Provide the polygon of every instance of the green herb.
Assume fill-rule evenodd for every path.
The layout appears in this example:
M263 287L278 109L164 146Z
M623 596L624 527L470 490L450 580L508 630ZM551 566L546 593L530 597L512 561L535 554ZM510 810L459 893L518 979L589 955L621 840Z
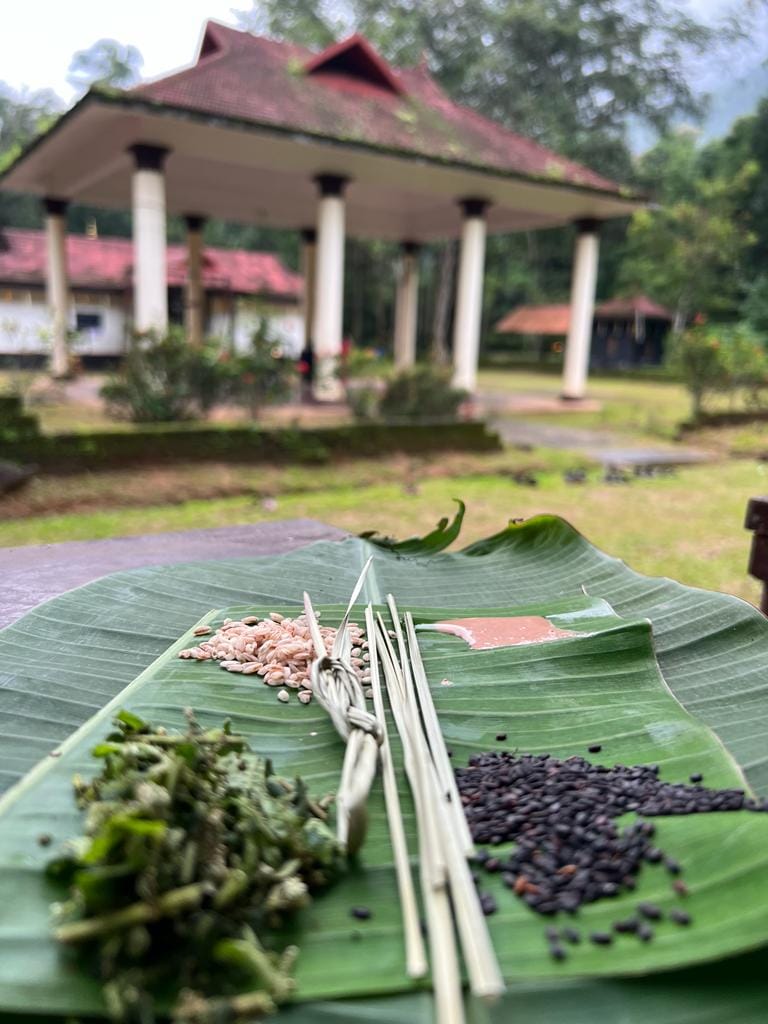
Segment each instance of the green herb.
M187 731L176 735L152 726L124 710L115 719L116 730L92 751L103 763L101 772L89 782L75 778L76 799L86 813L85 836L70 842L62 855L48 865L48 876L70 886L70 899L56 907L55 938L75 950L83 965L103 981L105 1001L113 1020L154 1022L156 1003L164 1010L179 992L172 1016L183 1022L234 1021L273 1010L293 993L291 970L298 950L292 946L279 950L275 930L309 902L310 894L328 884L343 866L342 850L324 821L328 799L312 800L300 778L290 781L274 775L270 763L256 758L226 722L222 727L203 731L189 711Z

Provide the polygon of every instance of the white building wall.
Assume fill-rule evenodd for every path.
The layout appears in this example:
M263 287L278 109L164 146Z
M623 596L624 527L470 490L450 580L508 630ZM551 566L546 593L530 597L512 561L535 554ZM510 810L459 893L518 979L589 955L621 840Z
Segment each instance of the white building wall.
M235 299L234 338L228 297L215 296L211 304L207 327L207 335L234 344L235 350L241 353L247 352L254 334L259 328L264 316L269 320L268 335L288 358L298 358L303 347L304 326L299 304L267 306L255 298L242 296ZM50 317L43 289L0 289L0 355L46 355L49 351ZM118 356L124 352L130 326L121 295L73 292L69 329L75 330L78 312L86 317L98 318L98 324L81 329L78 338L73 344L74 354L84 356Z
M44 291L35 289L0 289L0 355L44 355L49 353L51 322ZM126 332L126 317L119 298L105 294L74 292L70 310L69 329L75 331L78 313L98 319L99 323L81 330L72 348L76 355L118 356L124 351Z

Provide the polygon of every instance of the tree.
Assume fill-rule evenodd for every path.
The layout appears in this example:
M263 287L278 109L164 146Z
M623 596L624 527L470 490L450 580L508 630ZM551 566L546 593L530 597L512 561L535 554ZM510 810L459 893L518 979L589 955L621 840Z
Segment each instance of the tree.
M110 39L100 39L87 49L76 52L71 61L68 74L68 80L74 87L83 92L94 85L127 88L137 83L140 78L140 70L143 65L143 57L136 47L120 43Z
M678 329L694 314L705 313L721 317L733 316L741 296L743 258L753 238L748 219L743 212L743 196L747 194L758 171L757 163L748 159L732 176L702 174L701 156L690 133L676 133L663 140L640 161L640 179L649 184L658 183L664 205L656 209L644 209L635 214L628 231L626 253L620 276L622 287L628 291L644 291L674 309Z
M0 171L13 162L25 145L54 121L64 107L63 101L51 90L15 90L5 83L0 82ZM38 201L30 196L1 192L0 197L0 226L38 227L40 223L40 214Z

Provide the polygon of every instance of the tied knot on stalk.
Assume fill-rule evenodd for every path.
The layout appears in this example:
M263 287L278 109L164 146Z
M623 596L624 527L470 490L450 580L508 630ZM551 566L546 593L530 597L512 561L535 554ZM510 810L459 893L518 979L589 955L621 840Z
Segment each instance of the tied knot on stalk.
M308 594L304 593L304 606L316 654L310 671L313 694L329 715L336 730L346 743L346 748L336 801L337 811L337 838L350 854L356 853L364 843L368 822L366 804L376 773L383 733L378 718L366 708L363 689L350 661L352 646L348 626L351 610L361 590L371 562L369 558L360 575L337 633L330 654L326 651L319 629L318 621Z

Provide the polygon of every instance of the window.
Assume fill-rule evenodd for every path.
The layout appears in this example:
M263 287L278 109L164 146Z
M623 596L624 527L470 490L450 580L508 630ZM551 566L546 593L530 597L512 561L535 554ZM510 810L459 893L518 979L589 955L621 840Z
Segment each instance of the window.
M78 311L76 314L76 329L78 332L85 331L101 330L103 318L101 313L83 312Z

